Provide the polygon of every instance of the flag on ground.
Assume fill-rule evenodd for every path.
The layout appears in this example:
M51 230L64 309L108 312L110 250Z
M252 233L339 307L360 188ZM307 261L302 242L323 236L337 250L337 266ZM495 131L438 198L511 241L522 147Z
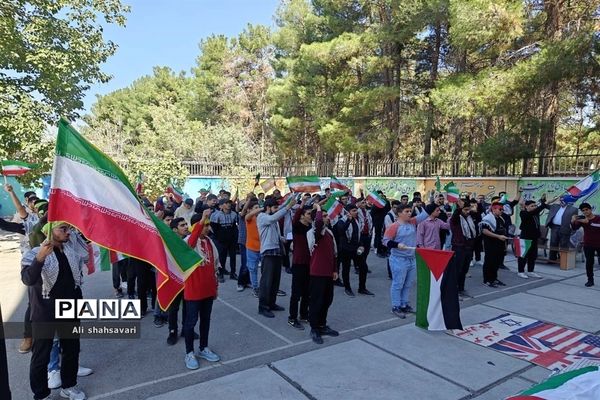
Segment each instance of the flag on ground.
M336 217L340 215L344 207L342 203L335 198L336 197L331 196L322 207L322 209L326 211L328 215L331 220L335 219Z
M600 187L600 168L591 174L567 189L566 190L569 196L568 202L573 202L583 197L590 195Z
M32 169L37 168L37 164L31 164L19 161L13 160L1 160L2 170L2 175L7 176L21 176L28 172Z
M65 121L60 120L50 192L50 208L48 214L48 221L64 221L76 227L85 237L101 246L147 262L153 265L159 273L157 277L158 298L159 304L163 310L167 309L173 300L182 290L184 281L202 261L201 257L184 242L167 226L152 213L148 212L140 202L124 173L117 164L90 143Z
M462 329L458 296L456 269L447 267L455 252L421 248L416 248L417 276L417 297L416 326L430 330Z
M98 268L102 271L110 271L113 264L125 258L123 254L101 247L94 243L88 243L88 252L89 258L87 268L88 266L88 275L94 273Z
M349 187L345 185L334 176L331 176L330 187L332 189L340 190L346 192L350 191Z
M308 193L320 192L321 190L320 180L318 176L291 176L286 178L289 187L291 191L296 192L310 192Z
M522 239L518 237L514 237L513 239L513 243L514 253L516 257L519 257L524 258L530 249L532 245L532 240L524 239Z
M440 177L438 176L437 175L435 185L437 193L438 192L442 191L441 190L441 186Z
M254 183L254 187L255 189L258 185L259 187L260 178L261 174L259 172L255 177Z
M184 194L182 190L176 187L171 183L170 183L166 189L166 193L168 193L173 195L173 200L178 203L182 203L183 201Z
M374 192L369 192L365 199L372 203L375 207L380 208L384 208L386 203L385 200L378 195Z
M539 384L525 391L518 395L510 397L506 400L553 400L576 399L600 399L600 368L597 366L589 366L570 371L554 376Z
M273 188L276 187L276 182L274 177L272 177L262 182L260 185L263 191L266 193Z
M452 181L450 182L444 186L444 190L446 193L446 195L448 202L457 202L459 198L460 192L459 188Z

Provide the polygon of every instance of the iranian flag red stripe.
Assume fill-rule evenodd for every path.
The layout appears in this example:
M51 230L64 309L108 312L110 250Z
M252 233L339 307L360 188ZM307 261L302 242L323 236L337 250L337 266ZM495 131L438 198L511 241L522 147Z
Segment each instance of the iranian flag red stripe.
M65 221L75 226L89 239L101 246L150 263L156 267L160 275L158 291L158 298L161 308L166 309L181 290L185 279L202 261L199 255L191 249L152 213L148 213L139 200L132 186L121 169L111 160L90 143L65 121L60 120L55 159L53 168L50 198L49 221Z

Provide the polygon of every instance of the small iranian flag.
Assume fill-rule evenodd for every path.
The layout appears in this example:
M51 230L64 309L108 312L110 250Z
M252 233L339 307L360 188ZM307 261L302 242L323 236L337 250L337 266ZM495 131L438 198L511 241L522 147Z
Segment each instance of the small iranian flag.
M169 193L173 195L173 200L178 203L182 203L184 194L182 190L178 188L176 188L173 184L169 184L166 190L166 193Z
M422 248L416 248L417 274L417 299L416 326L430 330L463 329L460 319L460 310L458 296L457 277L454 268L446 268L453 256L454 252Z
M365 199L372 203L375 207L380 208L384 208L386 203L385 200L373 192L369 192Z
M143 186L144 176L140 171L136 177L136 181L135 192L138 194L142 194L143 192Z
M310 192L308 193L320 192L321 190L320 180L318 176L292 176L286 178L289 187L292 192Z
M330 187L332 189L340 190L346 192L350 191L349 187L345 185L334 176L331 176Z
M262 182L260 185L263 191L266 193L271 190L271 189L276 187L276 182L274 177L272 177Z
M5 176L21 176L33 169L37 167L37 164L31 164L19 161L13 160L1 160L2 170L2 174Z
M327 213L330 219L334 219L340 215L343 209L343 204L334 197L332 195L322 207Z
M341 190L338 190L331 192L330 196L333 197L338 198L342 196L346 195L349 193L346 191Z
M110 271L113 264L124 259L125 257L122 253L118 253L107 249L100 246L94 243L88 243L88 253L89 257L87 266L88 268L88 275L94 273L98 268L102 271Z
M522 239L518 237L514 237L513 239L513 243L514 253L516 257L519 257L524 258L530 249L532 245L532 240L524 239Z
M202 261L201 257L176 235L173 231L142 205L131 184L117 164L89 142L65 121L61 120L59 125L50 192L50 207L48 213L48 221L64 221L76 227L85 237L103 247L112 249L149 263L157 268L157 295L159 304L163 310L167 309L174 299L183 289L183 282Z
M545 381L525 391L518 395L510 397L506 400L538 400L595 399L600 399L600 371L598 366L588 366L553 376Z
M505 204L509 203L509 200L507 195L505 194L503 194L500 199L499 201L501 204Z
M447 198L448 202L457 202L459 198L460 192L459 188L452 181L450 182L444 186L444 190L446 193Z

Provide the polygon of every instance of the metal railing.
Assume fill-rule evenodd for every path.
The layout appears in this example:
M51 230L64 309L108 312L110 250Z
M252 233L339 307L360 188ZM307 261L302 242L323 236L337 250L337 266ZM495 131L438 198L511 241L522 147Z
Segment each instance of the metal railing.
M236 169L242 168L252 174L260 174L264 177L276 176L274 177L301 175L308 175L350 177L354 176L375 177L416 177L445 176L463 177L508 176L583 176L587 175L600 166L600 152L591 154L561 155L524 159L496 166L491 165L482 160L469 159L449 160L411 160L387 159L375 160L360 156L347 159L340 157L335 161L315 161L308 163L283 162L279 164L275 163L258 163L240 164L234 165ZM224 164L187 160L183 164L192 176L223 176L231 174L232 167Z

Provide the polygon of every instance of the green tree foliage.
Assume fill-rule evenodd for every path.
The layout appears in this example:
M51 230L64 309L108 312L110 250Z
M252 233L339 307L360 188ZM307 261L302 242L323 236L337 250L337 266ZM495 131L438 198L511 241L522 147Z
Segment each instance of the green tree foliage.
M26 179L30 180L49 170L52 144L44 140L46 126L55 124L59 117L76 118L83 105L82 100L91 83L106 82L110 77L101 71L100 66L117 49L115 44L103 39L101 23L111 23L123 26L128 8L118 0L85 0L37 1L3 0L0 5L0 92L0 158L12 158L41 163L41 167L34 173L27 174Z

